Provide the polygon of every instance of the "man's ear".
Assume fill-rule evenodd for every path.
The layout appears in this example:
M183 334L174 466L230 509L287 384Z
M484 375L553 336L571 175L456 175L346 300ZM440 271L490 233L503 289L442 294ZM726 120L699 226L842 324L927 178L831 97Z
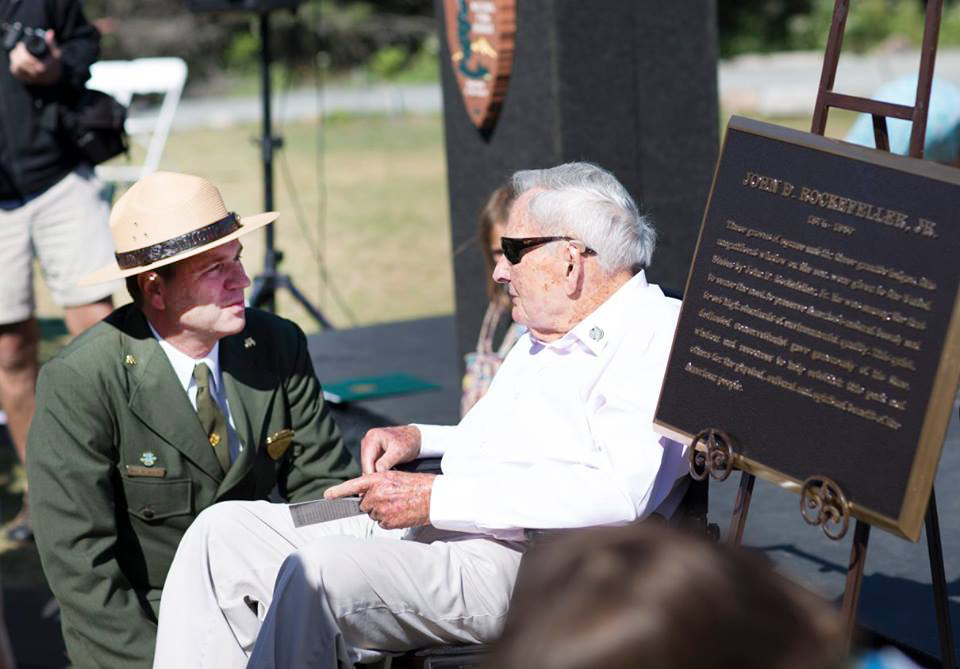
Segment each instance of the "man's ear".
M569 297L574 297L579 294L582 288L583 276L583 259L581 254L573 247L568 245L564 255L564 259L566 263L564 279L565 291Z
M162 311L165 307L165 294L163 278L154 272L147 272L142 274L138 275L137 280L144 298L144 302L154 309Z

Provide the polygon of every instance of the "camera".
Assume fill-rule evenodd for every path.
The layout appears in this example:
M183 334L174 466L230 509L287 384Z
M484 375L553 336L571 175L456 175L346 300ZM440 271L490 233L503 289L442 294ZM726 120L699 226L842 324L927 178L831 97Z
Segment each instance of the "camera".
M49 54L49 48L46 42L46 30L28 27L18 22L12 24L4 23L0 25L2 32L2 48L8 52L14 48L18 42L22 41L28 52L36 58L43 59Z

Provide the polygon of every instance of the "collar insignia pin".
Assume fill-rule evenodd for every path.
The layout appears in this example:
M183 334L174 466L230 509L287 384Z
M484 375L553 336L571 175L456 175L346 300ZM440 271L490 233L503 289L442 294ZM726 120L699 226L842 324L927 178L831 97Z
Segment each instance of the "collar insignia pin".
M147 467L151 467L157 462L157 458L153 452L147 451L140 456L140 460L143 465Z
M136 358L131 354L127 354L124 358L124 363L129 366L133 366L137 364Z
M604 335L604 333L602 329L594 325L589 332L589 336L595 341L598 341L602 339Z
M244 348L247 349L254 347L256 344L255 340L251 337L249 337L244 340L243 345L244 343Z

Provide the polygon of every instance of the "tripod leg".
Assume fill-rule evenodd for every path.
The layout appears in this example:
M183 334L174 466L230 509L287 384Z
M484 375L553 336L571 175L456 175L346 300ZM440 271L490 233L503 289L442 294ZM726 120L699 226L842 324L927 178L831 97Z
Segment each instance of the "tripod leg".
M755 481L755 476L746 472L742 472L736 500L730 526L727 535L727 542L733 545L741 545L746 521L752 497L752 493Z
M253 285L249 301L250 306L271 311L275 311L275 281L273 276L263 275L254 278Z
M278 285L287 289L295 299L320 325L326 329L335 329L328 319L315 307L306 298L296 287L288 275L279 275L277 278Z
M863 576L871 526L867 523L857 520L851 550L846 582L841 610L845 621L848 644L852 642L855 629L856 617Z
M955 648L949 610L949 600L944 568L942 548L935 495L935 491L932 488L926 516L926 539L929 557L941 653L941 661L943 669L952 669L956 666L955 659Z

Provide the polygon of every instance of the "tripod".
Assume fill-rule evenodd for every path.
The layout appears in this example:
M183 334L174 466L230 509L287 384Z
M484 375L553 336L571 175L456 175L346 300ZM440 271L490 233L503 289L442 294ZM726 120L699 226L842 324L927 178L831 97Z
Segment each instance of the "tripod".
M287 289L294 298L323 328L334 329L330 322L317 307L312 305L301 291L297 289L289 275L278 271L278 264L283 260L283 253L275 248L274 223L265 226L265 235L266 245L263 271L253 279L253 288L250 299L251 306L271 311L275 310L276 291L281 288ZM282 147L283 139L272 134L271 97L269 9L262 9L259 14L259 27L261 42L261 76L262 126L260 142L264 184L264 211L273 211L273 151Z

